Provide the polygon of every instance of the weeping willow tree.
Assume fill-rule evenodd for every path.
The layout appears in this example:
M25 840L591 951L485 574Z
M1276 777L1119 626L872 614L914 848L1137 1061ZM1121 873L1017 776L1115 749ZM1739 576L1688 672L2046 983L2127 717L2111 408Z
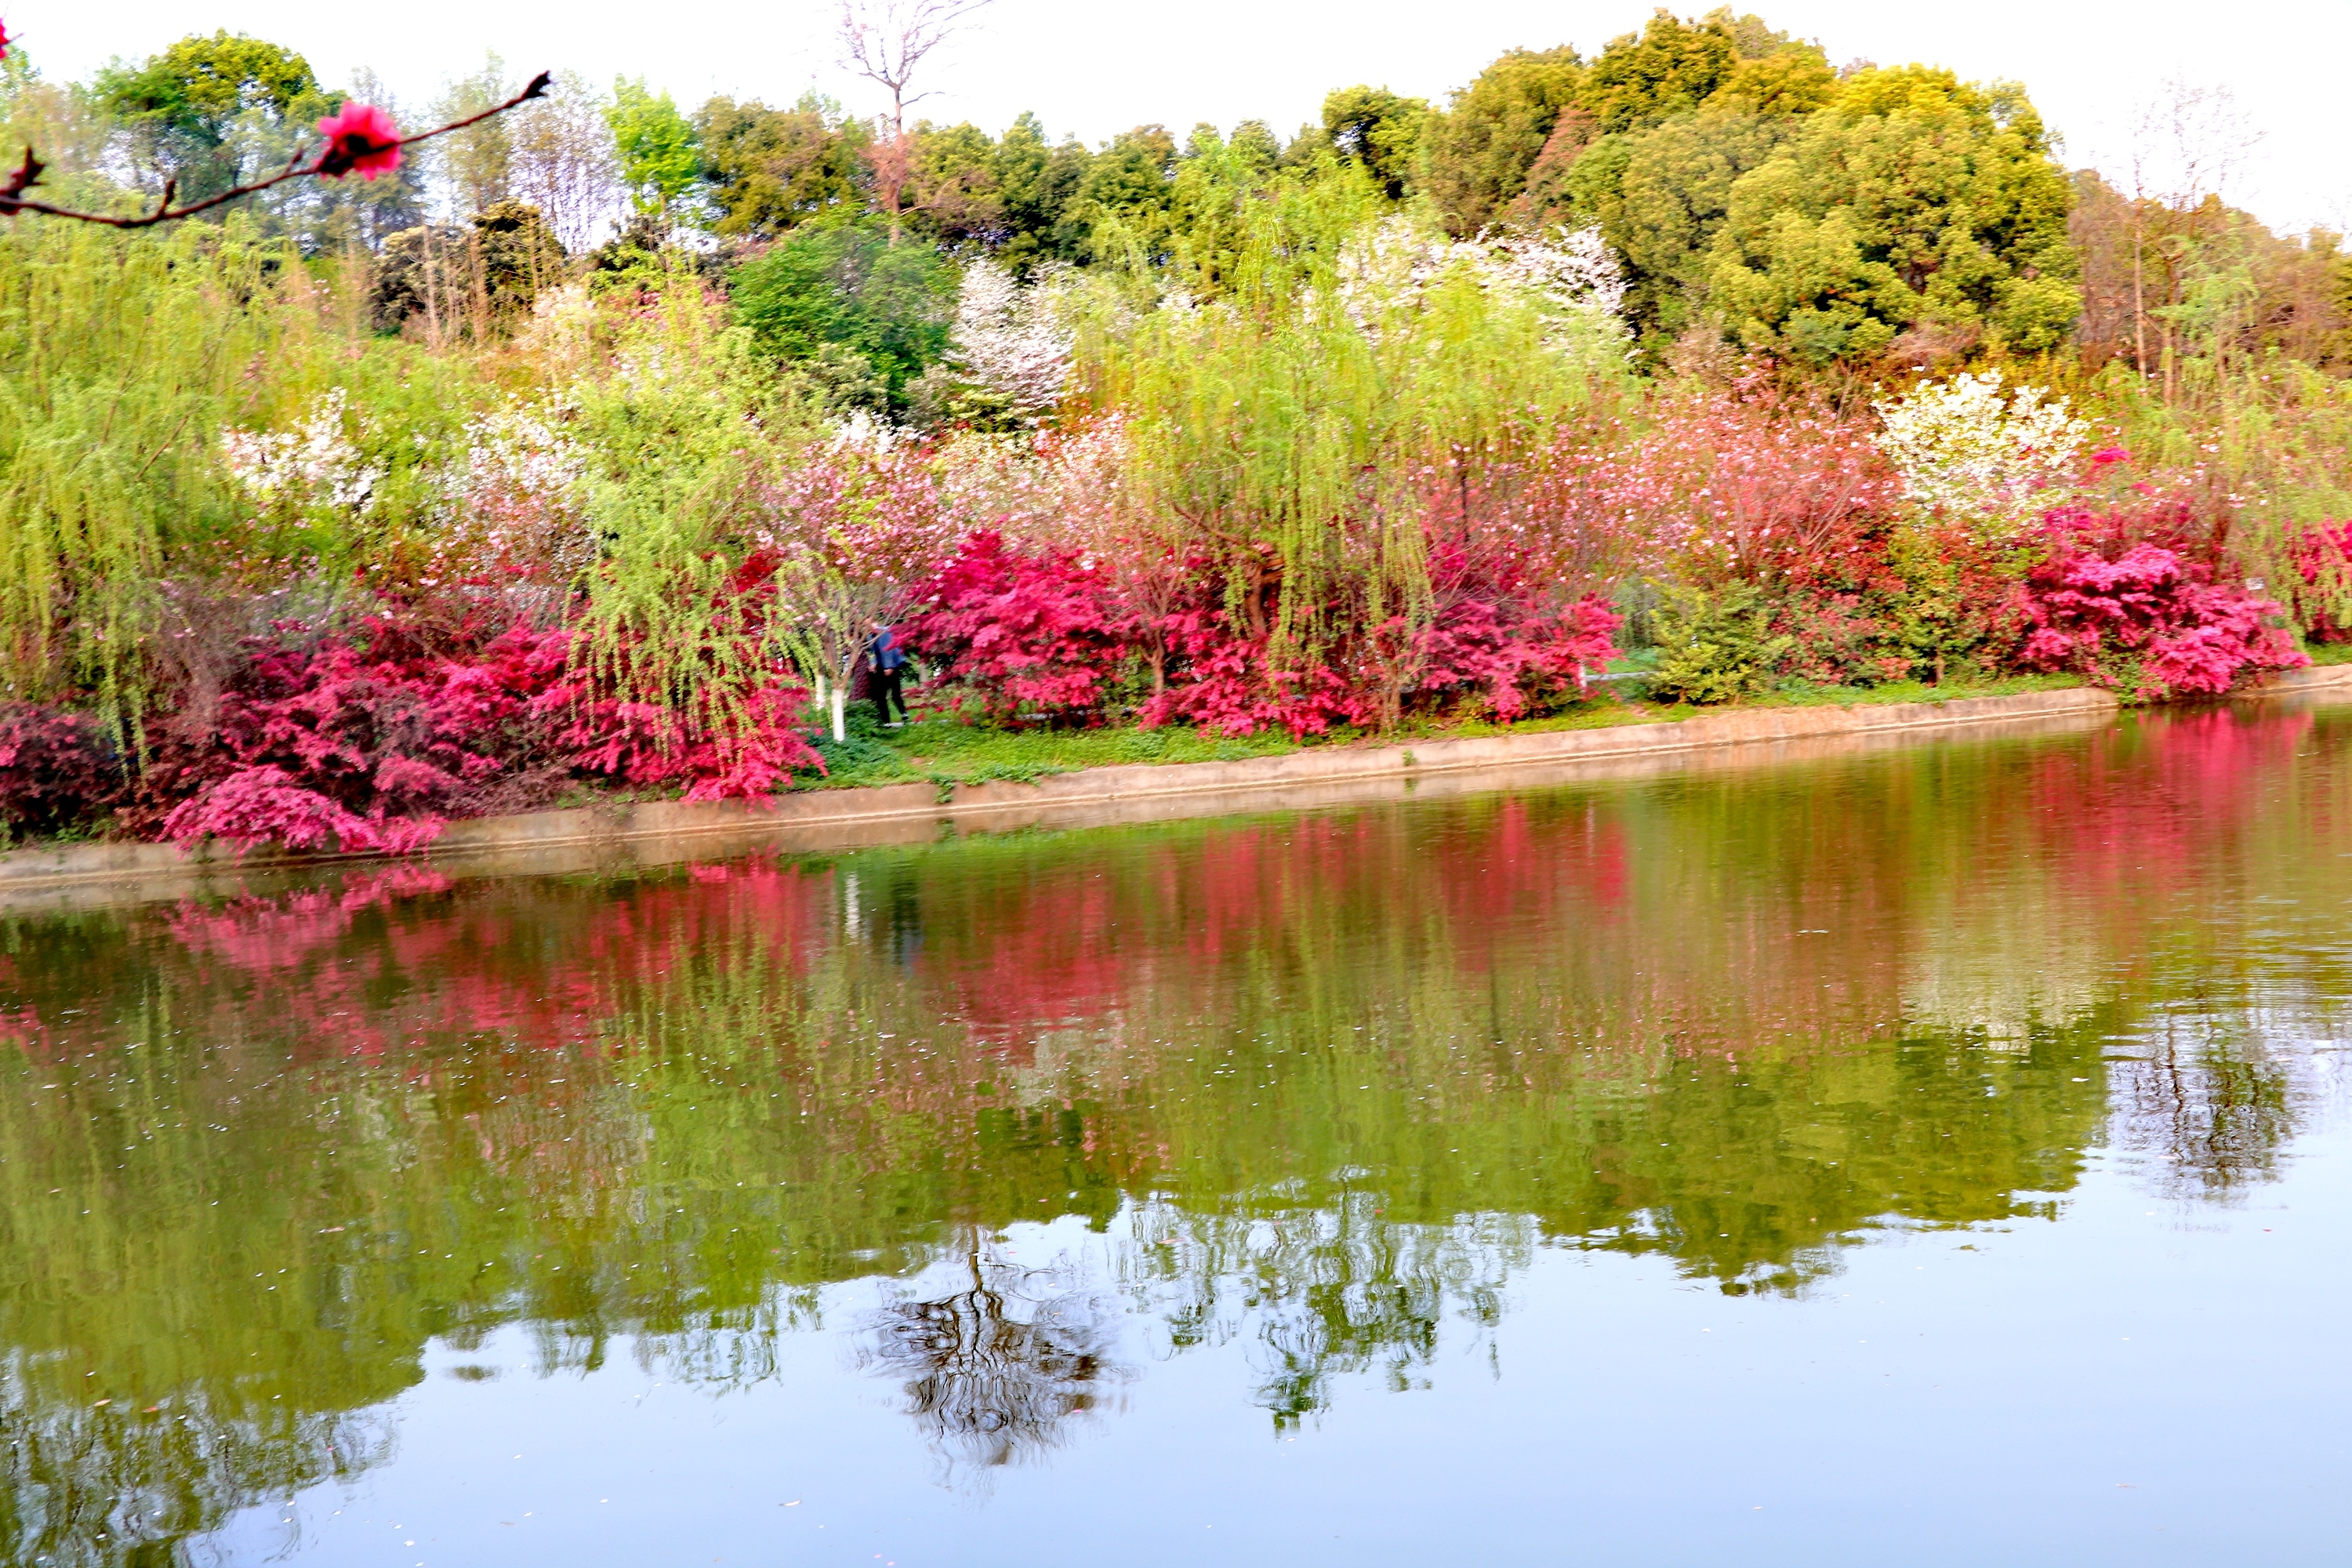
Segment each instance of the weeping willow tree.
M398 341L377 342L362 304L366 269L303 256L288 241L257 238L239 221L131 234L22 217L0 239L0 697L80 702L99 710L132 749L189 650L165 646L197 634L165 611L195 596L335 585L385 549L389 535L429 524L433 468L470 409L495 395L477 366L436 359ZM335 389L349 393L350 464L372 468L374 492L364 505L329 505L295 485L264 501L241 490L223 458L224 432L313 426Z
M789 617L770 614L738 579L778 479L802 447L805 426L792 384L761 362L745 331L726 326L718 308L681 275L648 318L632 325L604 374L575 384L576 427L583 447L596 455L588 510L601 552L583 578L585 607L573 649L575 665L624 700L686 713L722 732L748 727L751 695L804 656Z
M270 292L275 254L205 227L134 236L21 219L0 240L0 681L12 697L40 699L86 692L121 726L133 726L148 695L142 648L156 622L161 582L174 549L222 524L228 500L212 447L225 413L277 351L285 318L251 306Z
M1179 288L1152 310L1137 310L1133 289L1101 289L1081 331L1079 354L1090 399L1129 417L1135 499L1174 559L1204 554L1223 572L1228 613L1282 663L1318 657L1344 626L1422 625L1431 607L1425 510L1434 476L1527 459L1549 448L1561 422L1591 405L1597 387L1624 374L1622 349L1604 310L1561 310L1537 287L1521 285L1488 247L1458 244L1395 209L1353 165L1327 165L1307 174L1233 184L1213 249L1174 258Z

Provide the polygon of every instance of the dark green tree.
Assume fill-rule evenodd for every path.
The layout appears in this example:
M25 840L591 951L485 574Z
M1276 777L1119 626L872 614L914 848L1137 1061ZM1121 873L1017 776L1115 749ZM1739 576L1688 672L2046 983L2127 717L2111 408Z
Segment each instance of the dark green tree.
M1575 108L1585 68L1573 48L1562 47L1540 52L1515 50L1498 58L1454 98L1446 111L1430 117L1421 147L1418 185L1429 195L1450 230L1468 236L1502 219L1527 184L1532 169L1550 152L1564 114ZM1586 136L1572 137L1569 152L1580 151ZM1576 123L1589 129L1589 116Z
M1100 260L1121 253L1155 258L1164 254L1170 237L1172 182L1178 157L1177 144L1164 127L1153 123L1123 132L1090 159L1070 203L1066 205L1055 230L1056 248L1083 259Z
M996 186L1003 230L998 250L1001 259L1018 272L1045 259L1078 259L1076 249L1066 242L1061 222L1086 180L1094 158L1092 151L1074 139L1049 144L1044 127L1034 114L1023 113L997 142L994 153Z
M893 408L905 406L908 385L945 353L958 274L934 247L917 243L890 244L887 222L866 217L804 224L733 272L730 286L736 314L764 349L789 362L820 366L827 382L880 383Z
M774 110L756 100L740 103L727 98L713 98L698 112L695 128L702 149L701 171L717 214L714 227L722 235L771 238L816 216L855 210L863 200L862 129L841 116L837 106L811 93L789 110Z
M1322 128L1334 151L1360 163L1391 199L1402 198L1413 173L1429 108L1426 100L1402 96L1385 89L1360 85L1334 91L1326 97L1322 110Z

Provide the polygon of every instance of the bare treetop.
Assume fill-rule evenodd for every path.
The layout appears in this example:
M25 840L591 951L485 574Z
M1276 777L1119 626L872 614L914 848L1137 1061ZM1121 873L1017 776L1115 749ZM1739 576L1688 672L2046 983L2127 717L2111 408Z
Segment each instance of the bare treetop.
M2136 126L2131 148L2135 195L2184 211L2196 205L2209 195L2224 195L2263 136L2227 87L2201 86L2175 77L2163 83L2161 96L2143 109Z
M891 96L891 133L903 134L905 108L931 94L909 92L909 84L923 60L973 15L992 0L843 0L839 25L844 66L884 88Z

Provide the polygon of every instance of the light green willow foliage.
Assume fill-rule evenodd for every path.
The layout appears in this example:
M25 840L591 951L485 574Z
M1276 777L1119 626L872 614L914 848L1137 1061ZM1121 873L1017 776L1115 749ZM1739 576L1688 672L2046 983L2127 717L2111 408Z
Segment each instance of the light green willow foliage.
M1548 448L1561 420L1590 404L1597 384L1623 372L1606 353L1559 342L1535 300L1491 282L1431 227L1400 217L1358 171L1325 168L1310 177L1284 176L1235 195L1226 247L1179 258L1177 290L1159 309L1139 311L1116 285L1097 287L1081 321L1078 355L1090 400L1128 415L1136 502L1174 552L1204 552L1223 564L1230 611L1253 632L1271 633L1278 657L1314 652L1343 615L1376 626L1399 614L1415 623L1429 605L1423 506L1440 472L1513 463ZM1213 273L1218 297L1200 303L1181 289Z
M2161 378L2139 376L2119 360L2085 380L2079 395L2085 408L2114 424L2133 458L2132 472L2187 476L2210 510L2231 517L2229 544L2232 554L2305 625L2322 616L2340 625L2352 624L2352 576L2322 562L2317 582L2305 582L2296 558L2297 545L2317 523L2352 520L2352 476L2343 455L2352 448L2352 383L2274 353L2226 365L2214 354L2185 359L2177 366L2172 397L2164 397Z
M120 721L135 713L142 700L140 641L155 621L159 581L173 546L225 522L228 500L209 443L249 366L266 364L277 348L277 323L245 302L268 288L263 251L200 229L133 237L22 218L0 240L0 681L11 696L42 698L81 686Z
M468 411L496 395L479 367L374 337L363 305L364 273L303 258L282 241L258 241L239 223L130 234L25 217L0 237L0 694L37 700L78 694L90 701L131 742L160 694L154 640L168 582L198 584L259 572L282 587L289 572L338 584L400 531L425 525L436 487L424 476L445 458ZM346 389L363 456L384 475L364 513L242 496L221 461L223 431L286 429L336 387Z
M593 457L588 515L600 538L601 556L585 576L586 609L574 647L575 664L629 700L678 708L726 726L740 719L743 696L792 658L787 627L776 617L746 616L724 588L763 519L773 481L814 432L796 384L780 378L698 287L681 279L650 316L625 328L608 368L574 384L574 436Z

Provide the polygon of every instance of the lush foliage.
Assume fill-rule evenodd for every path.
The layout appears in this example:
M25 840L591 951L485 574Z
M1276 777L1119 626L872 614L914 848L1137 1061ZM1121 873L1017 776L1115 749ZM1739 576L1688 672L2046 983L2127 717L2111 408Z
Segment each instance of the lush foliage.
M13 836L107 831L397 849L450 817L541 804L583 786L763 797L856 751L827 739L806 698L856 688L873 628L894 619L919 658L917 705L983 725L1306 737L1436 723L1527 721L1596 701L1591 676L1631 655L1632 692L1667 702L1751 700L1799 685L1969 682L2056 671L2147 695L2221 690L2352 628L2352 395L2337 374L2352 282L2328 240L2281 241L2193 190L2132 196L2061 174L2030 102L1924 66L1832 70L1817 47L1724 11L1652 22L1599 51L1513 51L1441 106L1360 84L1286 143L1261 123L1055 143L1031 116L1004 132L856 119L818 95L786 108L560 79L546 100L417 147L375 181L239 199L213 221L132 236L19 221L0 247L0 813ZM151 202L163 177L218 184L284 162L313 122L347 127L381 89L338 95L275 45L198 37L68 92L13 52L0 68L0 110L89 206ZM493 60L433 106L453 117L502 101L513 83Z
M2210 563L2147 537L2147 520L2161 526L2179 520L2160 513L2153 520L2101 519L2080 511L2058 511L2045 521L2053 547L2030 575L2023 601L2030 631L2018 656L2028 668L2073 670L2145 694L2162 692L2216 694L2227 691L2245 670L2292 668L2309 661L2275 621L2282 607L2237 584L2217 582Z
M1012 551L995 531L979 531L967 537L952 559L912 590L913 613L905 618L903 633L908 647L937 664L943 678L972 690L983 710L1001 720L1030 711L1049 715L1089 715L1101 707L1121 643L1106 612L1104 575L1091 560L1072 550Z

